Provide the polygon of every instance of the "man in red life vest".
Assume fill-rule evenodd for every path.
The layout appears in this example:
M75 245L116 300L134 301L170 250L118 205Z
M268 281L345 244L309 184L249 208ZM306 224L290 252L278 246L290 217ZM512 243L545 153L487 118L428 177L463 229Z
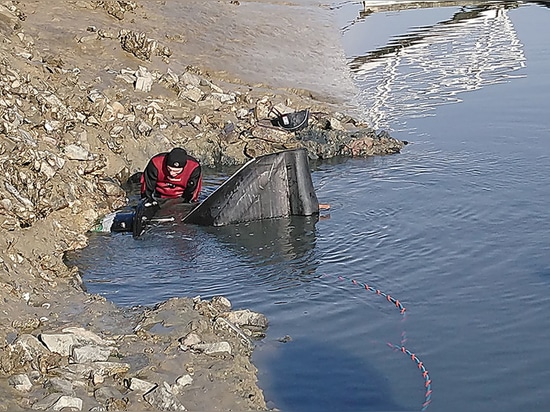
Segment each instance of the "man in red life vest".
M168 152L160 153L152 157L148 163L141 177L141 197L145 199L145 206L156 205L155 198L181 198L185 202L193 202L197 201L201 189L202 181L201 167L198 161L181 148L175 148Z

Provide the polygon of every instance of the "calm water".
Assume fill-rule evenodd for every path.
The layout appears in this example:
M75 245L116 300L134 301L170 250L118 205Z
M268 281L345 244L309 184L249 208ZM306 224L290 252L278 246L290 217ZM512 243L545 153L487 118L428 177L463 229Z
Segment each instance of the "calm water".
M259 344L253 355L267 400L282 411L360 411L421 410L426 399L425 379L412 359L387 345L403 345L424 363L432 382L430 411L549 411L550 351L550 320L545 311L550 302L550 220L547 213L550 196L550 119L547 114L550 62L548 42L550 9L533 3L488 9L451 7L400 11L380 10L366 16L360 4L345 2L335 9L352 75L360 91L354 98L374 127L389 129L394 136L412 142L398 155L365 159L341 159L314 165L313 179L320 201L332 204L330 217L318 221L302 218L284 219L223 228L206 228L182 225L157 227L138 242L125 234L92 236L89 248L72 257L82 270L90 293L100 293L122 305L153 304L173 296L228 296L236 308L250 308L266 314L270 321L267 337ZM407 309L404 317L389 301L351 282L351 278L374 287L399 300ZM293 339L285 344L277 340L287 335ZM211 186L224 177L210 176Z

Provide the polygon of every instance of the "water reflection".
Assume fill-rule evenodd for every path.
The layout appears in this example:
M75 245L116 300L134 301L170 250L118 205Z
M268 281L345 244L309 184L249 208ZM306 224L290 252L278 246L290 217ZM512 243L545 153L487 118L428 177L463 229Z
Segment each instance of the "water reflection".
M472 5L448 9L452 13L448 19L428 26L411 27L407 33L394 35L386 45L363 55L351 58L348 64L359 87L362 91L358 97L360 105L365 107L366 120L375 128L396 128L397 118L402 125L409 118L431 116L438 105L461 101L456 95L462 92L476 90L482 87L507 81L513 77L513 72L525 67L526 60L521 43L509 15L509 10L518 7L518 2L502 2ZM417 3L398 3L374 6L364 1L364 8L352 24L367 24L376 13L383 12L391 25L392 11L418 7ZM448 6L450 2L421 3L425 7L438 7L442 4ZM349 33L353 28L349 25L343 29Z
M138 303L148 305L157 303L170 297L199 294L206 297L222 294L240 302L260 287L266 292L285 290L284 297L277 296L279 304L290 301L304 283L318 278L317 270L319 261L316 251L316 225L318 216L294 216L287 218L271 219L221 227L204 227L181 223L181 215L186 211L173 206L170 210L174 221L151 225L142 237L135 239L127 233L106 234L91 234L89 246L84 249L67 253L65 259L69 266L77 265L90 293L99 293L121 305L130 306Z
M204 227L205 231L215 235L216 242L239 257L253 267L258 268L258 276L270 291L297 286L304 282L308 282L317 277L316 270L319 262L315 253L317 216L292 216L278 219L267 219L240 224L217 227Z

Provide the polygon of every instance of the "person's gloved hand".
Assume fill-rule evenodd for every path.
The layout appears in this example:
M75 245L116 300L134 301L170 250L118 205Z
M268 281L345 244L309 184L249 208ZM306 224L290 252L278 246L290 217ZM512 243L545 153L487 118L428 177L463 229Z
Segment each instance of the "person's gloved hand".
M158 204L158 202L152 198L146 198L144 202L144 207L149 208L147 207L157 206Z

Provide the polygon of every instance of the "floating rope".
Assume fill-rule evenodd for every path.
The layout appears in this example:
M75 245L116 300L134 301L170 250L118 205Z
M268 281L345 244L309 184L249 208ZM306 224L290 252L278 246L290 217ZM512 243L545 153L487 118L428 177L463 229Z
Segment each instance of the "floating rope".
M365 283L361 283L355 280L356 279L351 279L351 282L355 285L359 285L363 287L367 290L372 292L383 297L388 301L394 304L399 310L401 315L405 315L406 309L400 302L400 301L396 299L376 288L372 287ZM342 276L337 276L341 280L345 280L347 279Z
M432 395L431 380L428 371L425 367L422 361L413 353L409 350L403 346L396 345L388 342L388 346L392 348L400 351L405 354L410 356L411 360L415 362L417 366L420 370L425 381L424 385L426 390L425 395L425 400L422 405L421 411L425 411L431 402L431 393Z
M412 352L404 346L406 339L406 335L404 331L402 333L400 346L389 342L388 341L388 346L393 349L398 350L407 355L413 360L420 371L424 380L425 394L425 400L422 405L421 411L425 411L431 403L432 390L431 381L428 371L421 360ZM354 285L363 287L366 290L372 292L377 295L381 296L394 305L399 311L403 318L405 317L406 308L402 304L400 301L386 293L383 292L379 289L371 286L365 283L361 283L354 279L348 279L342 276L338 276L338 280L349 280Z

